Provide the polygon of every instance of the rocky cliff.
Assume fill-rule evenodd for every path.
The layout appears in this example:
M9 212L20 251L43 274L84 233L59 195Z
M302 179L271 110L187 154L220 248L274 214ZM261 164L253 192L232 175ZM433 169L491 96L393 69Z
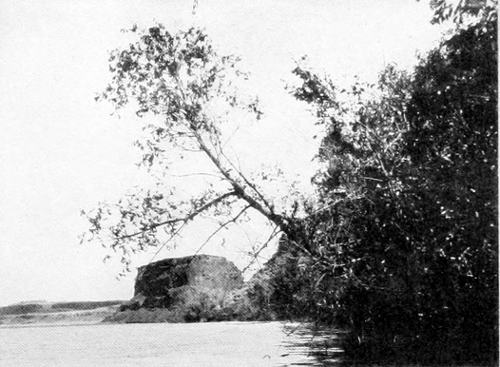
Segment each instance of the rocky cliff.
M277 251L272 257L248 282L244 282L241 273L234 264L222 257L206 255L198 255L180 258L165 259L139 268L135 286L135 294L132 300L123 304L118 312L106 320L114 322L180 322L236 320L275 320L279 318L288 318L293 312L289 309L296 290L289 287L289 277L297 277L297 263L301 258L290 247L286 236L281 236Z
M149 264L138 269L138 274L136 279L134 297L130 301L123 304L118 312L105 321L124 322L183 322L240 319L245 318L242 314L247 308L238 306L249 303L245 296L245 286L241 273L234 264L222 257L206 255L197 255L180 258L169 258Z

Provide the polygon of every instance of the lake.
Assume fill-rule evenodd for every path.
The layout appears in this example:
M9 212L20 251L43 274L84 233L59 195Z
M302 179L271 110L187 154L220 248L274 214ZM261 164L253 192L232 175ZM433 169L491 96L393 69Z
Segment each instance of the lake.
M339 350L337 337L329 335L324 331L312 331L310 325L295 323L269 322L220 322L214 323L170 324L112 324L5 326L0 328L0 366L22 367L26 366L49 367L114 366L118 367L145 366L149 367L166 366L291 366L295 365L312 366L337 365Z

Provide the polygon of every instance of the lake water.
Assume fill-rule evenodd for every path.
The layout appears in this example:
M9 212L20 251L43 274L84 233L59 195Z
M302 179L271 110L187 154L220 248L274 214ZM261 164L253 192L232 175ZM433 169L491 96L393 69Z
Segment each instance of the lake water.
M311 366L335 365L340 351L336 337L317 331L313 332L307 324L272 322L220 322L216 323L171 324L113 324L29 326L0 327L0 366L25 367L23 366L51 367L114 366L118 367L145 366L149 367L174 366L291 366L296 365Z

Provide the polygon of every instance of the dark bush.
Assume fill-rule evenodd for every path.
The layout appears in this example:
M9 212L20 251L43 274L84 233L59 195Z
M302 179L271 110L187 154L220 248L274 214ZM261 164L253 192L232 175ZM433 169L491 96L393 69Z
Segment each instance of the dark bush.
M315 177L320 191L323 208L312 210L305 226L309 243L307 271L301 273L297 262L289 264L280 278L284 291L277 295L289 304L287 311L308 310L307 315L318 321L344 327L349 331L344 343L347 355L357 360L372 362L394 361L408 363L494 363L498 358L497 165L497 31L496 16L487 17L473 26L462 28L422 59L412 75L400 71L390 65L382 74L377 86L355 84L350 91L337 91L331 82L322 80L299 66L294 72L304 82L293 95L314 106L319 121L328 131L318 155L327 167ZM346 94L345 103L336 97L342 93Z

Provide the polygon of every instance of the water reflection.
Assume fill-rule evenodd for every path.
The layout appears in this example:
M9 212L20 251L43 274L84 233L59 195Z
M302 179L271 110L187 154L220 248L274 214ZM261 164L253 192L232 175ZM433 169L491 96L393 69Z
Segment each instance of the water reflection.
M277 366L332 366L339 367L343 366L343 351L341 347L341 343L342 331L315 327L314 325L300 323L302 324L287 324L283 325L283 332L287 335L282 344L286 351L281 357L290 357L294 362L283 364Z

